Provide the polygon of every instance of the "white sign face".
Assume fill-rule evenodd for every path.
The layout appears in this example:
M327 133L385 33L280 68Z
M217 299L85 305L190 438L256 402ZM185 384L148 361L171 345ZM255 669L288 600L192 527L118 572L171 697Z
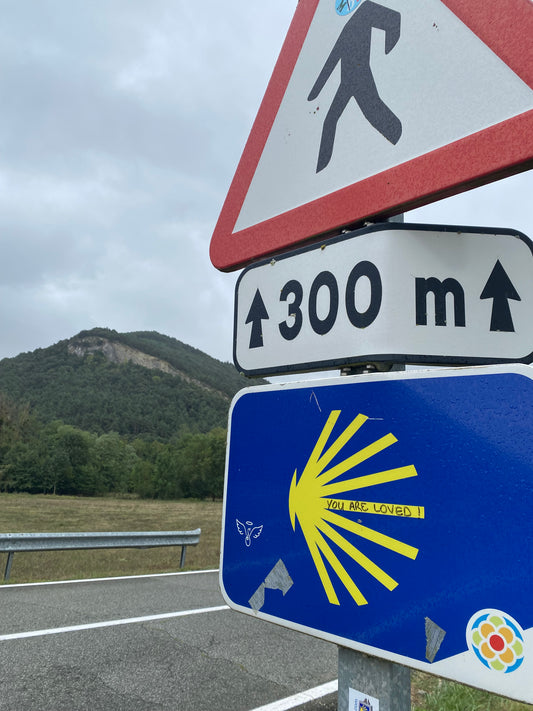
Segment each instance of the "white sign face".
M371 7L370 3L343 17L336 13L332 0L326 0L319 5L235 227L240 230L440 147L533 108L533 91L453 14L439 0L381 0L379 14L373 23L387 31L379 32L366 24L355 26L353 32L371 32L369 66L382 103L371 109L356 104L356 87L346 87L346 101L340 99L345 77L341 76L342 44L337 44L343 30L347 31ZM330 150L322 156L327 120L336 124ZM331 71L316 84L322 69L326 67L335 48L337 52ZM355 56L355 40L346 34L347 51ZM365 91L363 77L358 78L358 90ZM397 22L397 42L392 42ZM334 101L339 105L334 116Z
M236 368L249 376L322 369L367 362L473 364L520 361L528 363L533 360L533 244L525 235L509 230L386 223L375 226L253 266L243 272L236 286L234 356Z
M218 269L229 270L284 252L320 234L339 234L345 226L389 216L524 169L533 159L533 73L527 52L533 29L533 2L526 0L299 0L291 26L210 242L211 260Z

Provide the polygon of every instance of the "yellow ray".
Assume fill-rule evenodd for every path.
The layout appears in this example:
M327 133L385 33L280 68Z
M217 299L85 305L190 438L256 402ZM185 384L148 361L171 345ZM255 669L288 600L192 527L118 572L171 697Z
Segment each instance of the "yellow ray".
M318 476L317 480L323 485L329 482L390 446L397 442L397 438L393 435L389 433L338 464L329 470Z
M415 560L418 554L418 549L379 532L352 521L346 518L325 509L322 515L323 519L355 534L359 536L411 559Z
M357 605L362 605L367 604L367 600L353 581L340 562L337 557L318 530L317 529L316 534L318 547L341 581L346 589L354 600Z
M316 538L320 535L316 529L312 529L304 533L305 539L326 594L329 602L336 605L340 604L332 583L321 556Z
M322 454L322 452L341 412L340 410L332 410L324 426L306 465L304 472L309 468L310 469L315 467Z
M356 417L341 434L330 446L327 450L316 462L317 468L315 472L317 476L331 461L368 419L368 417L359 413Z
M381 484L412 477L417 476L416 468L412 465L392 469L331 484L321 487L321 497L328 497L336 494Z
M376 579L390 591L397 587L398 583L377 565L344 538L326 522L322 521L319 525L320 530L334 543L345 552L371 575Z

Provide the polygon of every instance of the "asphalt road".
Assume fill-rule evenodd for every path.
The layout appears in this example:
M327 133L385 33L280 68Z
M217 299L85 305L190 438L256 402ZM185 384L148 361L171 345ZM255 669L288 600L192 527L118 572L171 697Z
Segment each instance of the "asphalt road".
M337 679L337 648L331 644L227 609L218 587L218 573L211 572L26 586L0 586L0 709L12 711L167 711L251 711ZM336 692L296 707L302 711L336 711Z

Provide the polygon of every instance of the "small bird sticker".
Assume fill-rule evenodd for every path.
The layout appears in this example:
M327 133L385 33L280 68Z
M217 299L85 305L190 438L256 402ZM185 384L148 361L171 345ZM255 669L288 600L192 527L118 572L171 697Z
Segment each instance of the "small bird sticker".
M263 525L255 526L252 521L247 521L243 523L236 518L236 523L239 534L245 536L245 543L248 548L251 544L251 540L252 538L256 539L260 536L263 529Z

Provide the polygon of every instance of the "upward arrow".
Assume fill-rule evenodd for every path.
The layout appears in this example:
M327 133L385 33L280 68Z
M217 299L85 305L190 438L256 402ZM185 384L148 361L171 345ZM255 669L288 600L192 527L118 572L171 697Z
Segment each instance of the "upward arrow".
M250 349L255 348L262 347L263 343L262 320L268 320L269 316L260 293L259 289L257 289L250 308L245 324L252 323L249 346Z
M491 318L490 331L509 332L515 331L509 304L510 299L521 301L520 297L511 281L499 260L498 259L481 294L479 299L493 299L492 313Z

